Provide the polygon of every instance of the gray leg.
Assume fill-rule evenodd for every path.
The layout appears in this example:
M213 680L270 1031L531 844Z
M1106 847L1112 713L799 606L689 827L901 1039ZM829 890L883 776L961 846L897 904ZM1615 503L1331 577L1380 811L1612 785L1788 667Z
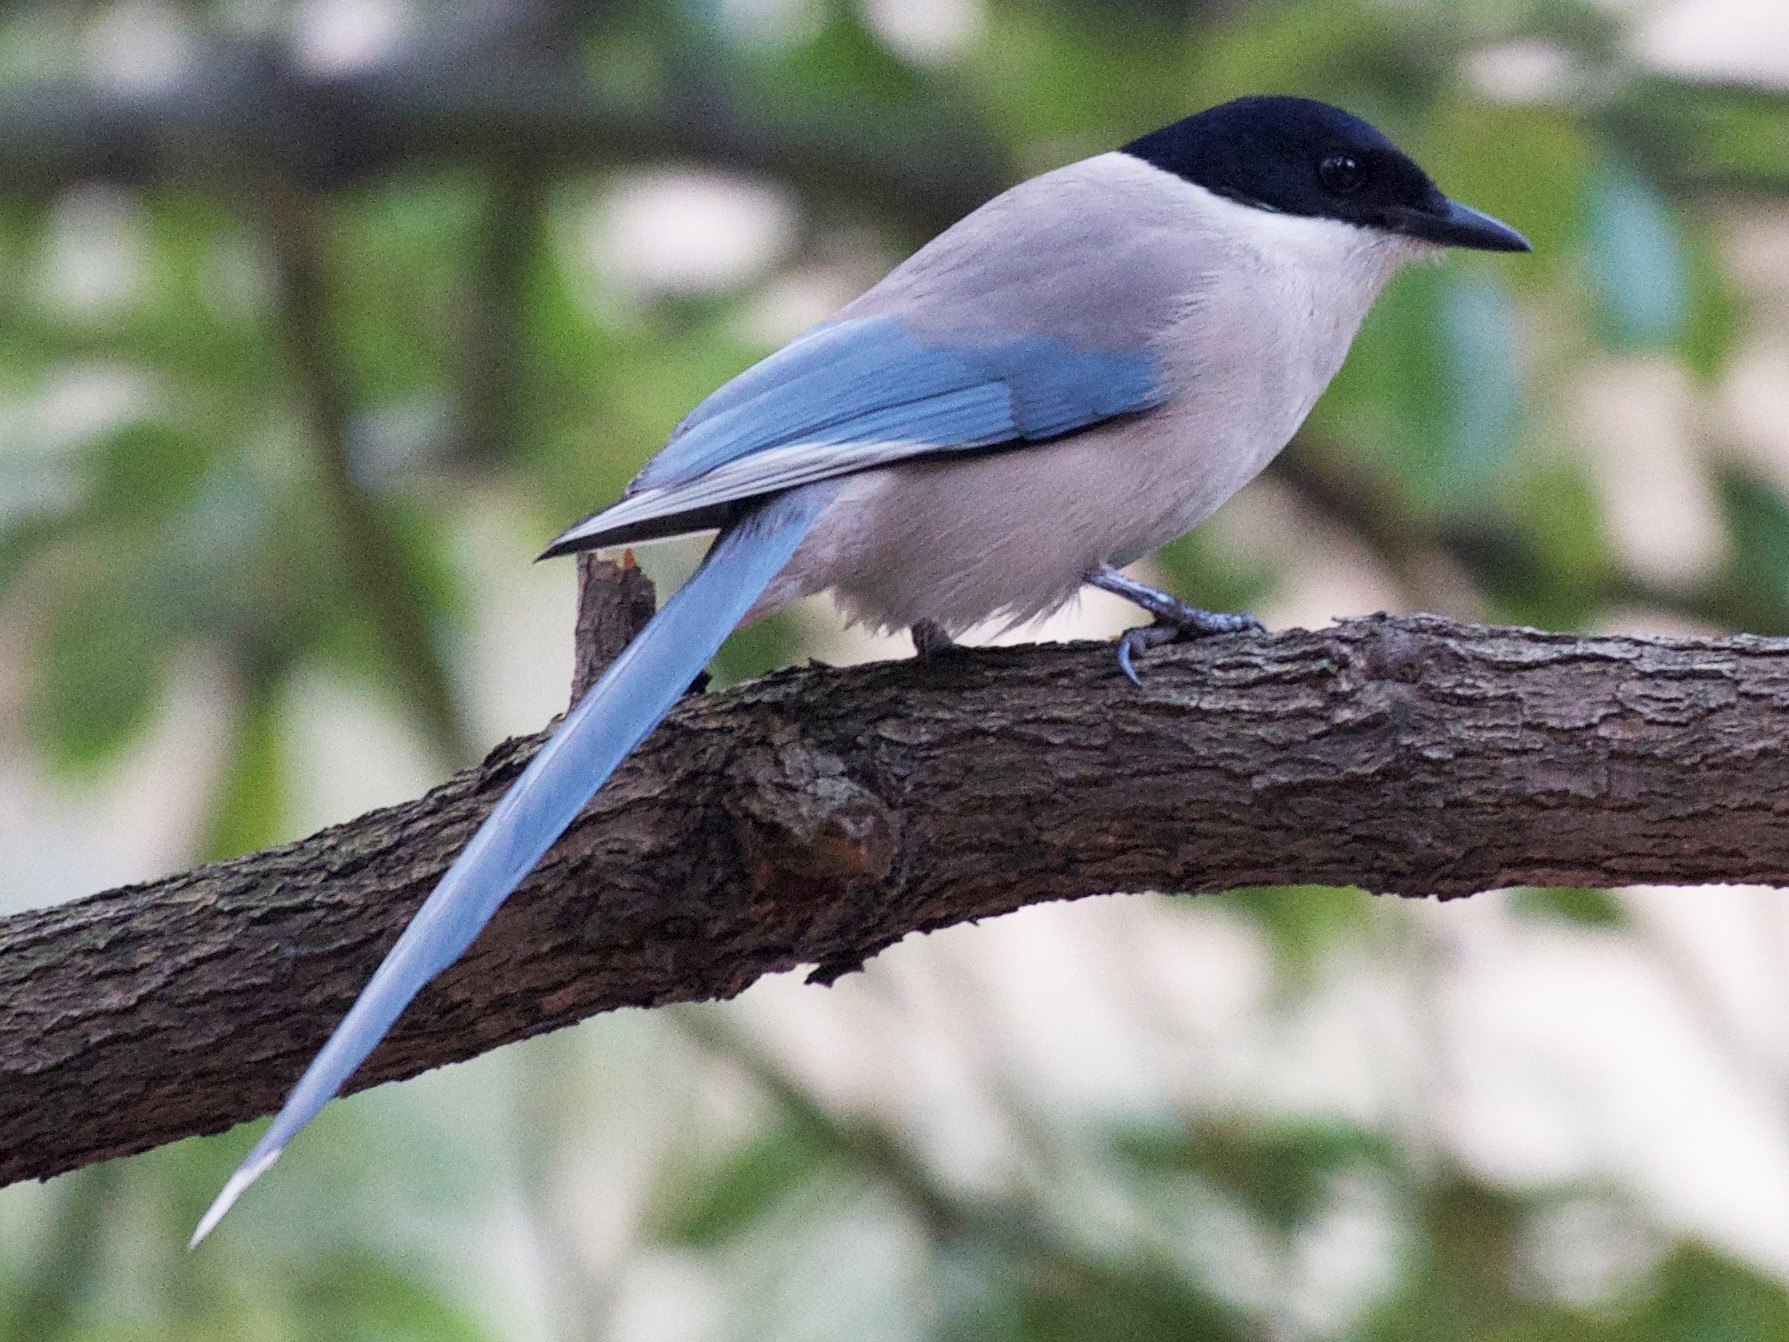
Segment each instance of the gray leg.
M910 627L909 633L914 644L917 656L923 659L933 657L953 649L957 646L942 625L930 620L920 620Z
M1141 684L1133 660L1136 653L1158 646L1219 634L1264 631L1264 626L1252 615L1206 611L1129 578L1110 565L1103 565L1088 576L1087 583L1126 599L1154 616L1154 623L1127 631L1119 640L1117 658L1121 669L1134 683Z

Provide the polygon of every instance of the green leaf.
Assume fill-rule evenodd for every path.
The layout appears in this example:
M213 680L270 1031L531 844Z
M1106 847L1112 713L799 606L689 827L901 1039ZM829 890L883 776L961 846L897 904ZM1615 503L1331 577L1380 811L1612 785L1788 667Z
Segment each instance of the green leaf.
M1276 574L1263 564L1241 565L1214 545L1208 533L1195 529L1157 552L1156 560L1166 568L1172 580L1172 590L1193 604L1208 610L1242 612L1258 608L1272 593Z
M1356 0L1304 0L1300 3L1235 7L1235 19L1199 36L1196 85L1202 100L1209 102L1266 91L1303 94L1346 106L1398 138L1430 94L1452 75L1452 56L1460 29L1431 7L1374 5Z
M1512 902L1516 910L1525 915L1572 923L1580 926L1617 929L1628 925L1627 911L1607 890L1563 887L1526 889L1517 891Z
M932 1294L937 1320L932 1336L943 1342L1124 1342L1240 1342L1260 1336L1233 1307L1192 1280L1159 1264L1112 1257L1098 1258L1046 1252L1038 1248L1003 1252L984 1240L952 1241L935 1254Z
M482 1342L488 1335L467 1310L421 1273L378 1258L344 1254L327 1255L311 1263L297 1285L295 1301L305 1336L318 1342Z
M1336 382L1311 417L1316 435L1339 437L1407 486L1415 499L1434 507L1481 495L1507 473L1517 445L1523 392L1515 360L1519 339L1514 307L1498 283L1481 275L1425 267L1397 278L1380 299Z
M1491 274L1520 292L1545 295L1570 275L1585 231L1588 174L1599 157L1599 144L1582 117L1568 110L1530 105L1495 106L1449 94L1412 124L1412 138L1405 144L1448 194L1510 223L1528 236L1536 251L1526 256L1449 254L1442 263L1447 270Z
M1743 303L1721 269L1717 240L1700 231L1686 238L1691 309L1679 351L1699 377L1712 381L1725 370L1745 328Z
M778 102L793 107L805 105L831 119L852 119L873 107L896 108L916 105L928 88L925 77L900 61L870 33L855 8L830 8L825 21L810 39L782 55L766 73L765 90Z
M1524 590L1500 591L1500 610L1510 619L1547 628L1575 625L1595 615L1595 595L1618 565L1603 527L1601 500L1581 461L1550 454L1529 460L1511 483L1504 500L1511 516L1520 519L1525 542L1531 546L1537 562Z
M469 318L466 265L475 241L481 192L476 176L465 171L397 178L380 191L346 198L330 234L329 277L335 282L330 315L339 355L352 371L354 388L366 400L381 401L438 391L454 369L453 336Z
M933 1256L931 1293L937 1320L933 1334L941 1342L1025 1342L1023 1319L1027 1309L1025 1275L1006 1257L979 1239L946 1241Z
M1127 1342L1180 1342L1184 1339L1212 1342L1254 1342L1262 1335L1229 1305L1193 1283L1153 1265L1131 1262L1048 1262L1035 1264L1027 1289L1017 1298L1018 1336L1026 1342L1087 1342L1091 1339L1123 1339Z
M1526 1286L1520 1258L1521 1238L1531 1208L1522 1198L1494 1189L1446 1167L1424 1179L1416 1189L1410 1237L1392 1291L1375 1306L1356 1334L1373 1342L1614 1342L1628 1335L1595 1318L1537 1301Z
M789 616L780 613L737 631L727 639L714 663L717 687L733 684L787 666L798 653L801 641Z
M42 646L38 663L34 719L40 742L59 765L81 771L93 770L111 761L151 721L164 677L165 651L139 601L123 564L92 579L56 612Z
M770 1128L740 1148L716 1171L666 1210L658 1234L665 1242L692 1247L710 1247L732 1239L768 1213L830 1163L812 1147L790 1135L785 1128Z
M174 507L197 491L209 467L210 455L204 442L196 436L168 424L137 421L122 426L93 444L96 480L91 499L95 507L120 517L140 518Z
M214 795L201 854L205 861L226 858L269 846L288 836L285 831L284 744L277 682L253 686L238 707L230 756Z
M1771 487L1745 473L1736 470L1723 473L1718 482L1731 534L1734 553L1745 556L1747 571L1768 586L1780 600L1789 601L1789 503Z
M1258 924L1268 936L1283 977L1294 990L1309 986L1319 963L1339 945L1363 934L1372 916L1372 896L1360 889L1316 886L1272 886L1233 890L1217 897L1226 908L1242 913Z
M1676 1251L1657 1274L1658 1288L1638 1313L1636 1335L1661 1342L1775 1342L1789 1336L1789 1298L1782 1284L1702 1246L1685 1245Z
M1789 179L1789 104L1775 91L1736 82L1725 87L1701 82L1679 82L1658 76L1630 81L1616 103L1614 115L1635 128L1630 133L1643 143L1668 147L1668 162L1681 167L1692 180L1729 181L1768 191L1780 191Z
M1325 1206L1337 1173L1358 1166L1397 1171L1398 1154L1385 1140L1356 1127L1334 1124L1247 1124L1205 1123L1182 1129L1138 1129L1122 1133L1115 1144L1118 1155L1147 1172L1193 1174L1246 1207L1282 1235L1288 1235L1311 1220Z
M53 521L41 516L30 516L0 526L0 593L5 593L19 576L53 540L61 529Z
M1002 141L1019 149L1026 171L1036 171L1107 149L1189 112L1186 89L1198 85L1191 73L1185 30L1155 29L1141 42L1134 27L1116 22L1106 6L1004 6L997 36L971 51L979 98Z

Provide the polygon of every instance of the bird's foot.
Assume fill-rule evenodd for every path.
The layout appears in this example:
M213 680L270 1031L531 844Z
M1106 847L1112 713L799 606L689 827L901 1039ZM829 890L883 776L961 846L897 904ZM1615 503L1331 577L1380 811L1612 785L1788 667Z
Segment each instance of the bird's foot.
M1245 632L1265 632L1262 623L1251 615L1214 612L1183 606L1184 619L1169 619L1159 616L1155 622L1127 630L1118 640L1116 656L1120 669L1135 684L1140 685L1140 677L1133 659L1139 652L1176 643L1188 642L1215 635Z
M1117 659L1122 672L1135 683L1141 685L1134 663L1135 654L1149 649L1221 634L1264 631L1264 626L1252 615L1206 611L1128 577L1110 566L1103 566L1088 576L1088 583L1127 599L1155 617L1152 624L1127 631L1118 641Z
M910 627L909 631L918 659L928 659L950 651L957 647L947 630L940 624L931 620L919 620Z

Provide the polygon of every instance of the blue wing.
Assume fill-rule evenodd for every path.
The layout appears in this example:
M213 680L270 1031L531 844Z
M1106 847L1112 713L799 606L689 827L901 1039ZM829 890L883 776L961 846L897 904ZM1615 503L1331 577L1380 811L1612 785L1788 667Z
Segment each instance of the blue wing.
M1146 409L1165 400L1164 380L1153 356L1084 349L1051 337L965 331L953 333L949 343L916 337L897 315L825 322L716 391L682 422L668 445L639 473L620 502L560 535L546 553L553 554L680 533L716 525L744 500L914 457L1053 437L1113 416Z

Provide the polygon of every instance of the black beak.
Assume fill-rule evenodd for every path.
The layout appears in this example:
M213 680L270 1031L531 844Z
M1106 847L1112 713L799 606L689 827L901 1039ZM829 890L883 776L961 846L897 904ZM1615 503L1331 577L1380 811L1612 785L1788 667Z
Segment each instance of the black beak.
M1443 198L1437 209L1410 210L1397 220L1398 231L1417 238L1442 245L1503 252L1529 252L1533 247L1523 235L1495 218L1458 202Z

